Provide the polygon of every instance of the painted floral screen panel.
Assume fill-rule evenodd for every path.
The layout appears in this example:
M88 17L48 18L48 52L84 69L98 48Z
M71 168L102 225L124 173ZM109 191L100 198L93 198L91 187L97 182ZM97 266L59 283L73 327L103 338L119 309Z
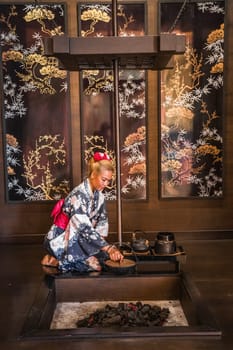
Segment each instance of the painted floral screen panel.
M61 4L40 5L34 4L0 4L0 43L2 51L2 86L3 108L4 152L6 187L6 200L11 201L24 201L55 200L64 196L70 189L70 180L69 119L69 101L67 72L59 69L58 62L55 58L48 58L43 55L43 48L42 37L46 36L61 35L65 34L65 6Z
M119 88L120 143L121 153L120 165L121 163L121 190L122 198L138 200L146 198L146 108L146 72L143 70L126 70L120 69L118 82ZM85 162L95 151L108 152L115 161L115 149L116 145L115 134L114 98L113 89L113 70L97 70L83 70L81 77L81 108L82 142L84 158ZM112 35L112 7L110 3L78 3L78 14L80 33L83 37L96 36L107 36ZM117 14L118 36L141 36L145 34L145 3L135 3L127 4L121 3L117 9ZM116 199L116 184L114 180L105 192L105 197L110 200ZM85 174L86 168L86 161L83 165Z
M160 122L161 140L160 189L162 198L178 197L205 198L218 198L223 196L223 87L224 43L224 1L203 2L193 1L188 1L178 17L183 2L179 1L168 2L160 1L160 20L161 32L171 32L186 34L186 49L184 55L175 56L173 69L161 72L160 78Z

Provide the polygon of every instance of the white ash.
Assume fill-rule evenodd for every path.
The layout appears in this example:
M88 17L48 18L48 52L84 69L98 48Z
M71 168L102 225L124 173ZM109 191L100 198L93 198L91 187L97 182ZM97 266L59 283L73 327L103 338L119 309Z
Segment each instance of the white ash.
M57 303L56 308L54 312L52 321L49 329L72 329L77 328L77 321L87 317L89 315L94 312L98 309L102 309L108 304L112 306L116 306L120 303L134 303L137 301L95 301L91 302L67 302ZM179 300L174 300L150 301L146 301L140 301L144 304L156 305L162 308L168 308L170 312L167 321L162 326L188 326L188 323Z

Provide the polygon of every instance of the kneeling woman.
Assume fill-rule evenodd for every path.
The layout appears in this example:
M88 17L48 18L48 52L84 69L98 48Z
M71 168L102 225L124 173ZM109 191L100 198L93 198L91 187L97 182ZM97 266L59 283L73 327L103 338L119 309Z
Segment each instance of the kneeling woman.
M88 176L79 186L75 187L65 199L58 202L53 211L54 223L45 238L45 247L48 253L42 261L42 264L49 266L51 261L56 258L58 262L58 268L63 271L77 271L84 272L86 271L101 270L101 266L97 257L103 255L114 261L122 261L123 257L119 250L114 246L109 244L106 240L108 233L108 220L105 205L105 199L102 191L109 183L112 179L114 168L110 158L106 153L96 152L89 162L89 169Z

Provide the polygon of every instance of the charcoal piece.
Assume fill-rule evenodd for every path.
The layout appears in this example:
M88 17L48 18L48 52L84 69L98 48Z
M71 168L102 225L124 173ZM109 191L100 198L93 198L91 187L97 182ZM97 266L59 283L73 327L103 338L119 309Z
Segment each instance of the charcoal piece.
M156 318L158 319L155 319L152 323L153 326L157 326L161 325L161 321L160 318Z
M161 307L160 307L156 305L155 304L152 308L153 311L159 313L161 312Z
M124 310L125 310L125 309L127 305L126 303L119 303L118 306L119 309Z
M76 327L88 327L88 323L87 319L82 319L78 321L77 321L76 325L78 326Z
M120 325L121 320L121 316L120 315L116 315L111 317L110 317L103 320L102 325L104 327L112 326L113 325Z
M141 312L144 314L148 313L151 309L151 306L148 304L144 304L141 309Z
M117 310L110 310L107 314L106 312L106 316L110 318L115 316L118 312Z
M128 319L131 320L135 320L136 316L135 312L131 310L131 311L128 312Z
M136 302L136 305L139 310L141 309L143 305L142 302L138 301L140 302Z

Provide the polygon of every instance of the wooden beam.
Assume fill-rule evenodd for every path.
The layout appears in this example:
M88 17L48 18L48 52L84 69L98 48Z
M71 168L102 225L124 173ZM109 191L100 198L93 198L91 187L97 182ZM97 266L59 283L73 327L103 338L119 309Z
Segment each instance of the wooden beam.
M69 70L94 69L111 69L113 60L118 59L120 67L127 69L162 69L171 68L168 64L174 54L182 54L185 50L185 36L166 33L164 33L159 36L122 37L115 37L111 36L105 37L78 37L56 36L49 38L44 38L44 45L45 55L57 57L60 61L63 68Z

